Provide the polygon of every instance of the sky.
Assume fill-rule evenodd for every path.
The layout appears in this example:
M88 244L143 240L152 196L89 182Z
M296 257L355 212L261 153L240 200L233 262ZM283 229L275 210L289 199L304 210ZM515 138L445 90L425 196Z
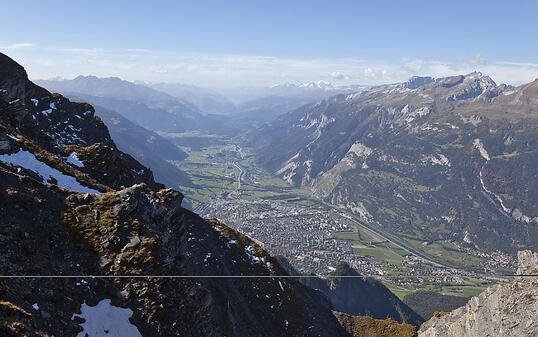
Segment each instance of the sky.
M98 1L10 1L0 0L4 13L0 22L0 52L7 54L25 67L31 79L73 78L79 75L114 76L133 81L184 83L216 88L248 86L259 87L289 82L296 83L322 80L336 85L353 84L367 85L399 82L415 75L440 77L467 73L477 70L489 75L498 83L521 84L538 78L538 1L338 1L281 1L277 0L267 1L157 1Z

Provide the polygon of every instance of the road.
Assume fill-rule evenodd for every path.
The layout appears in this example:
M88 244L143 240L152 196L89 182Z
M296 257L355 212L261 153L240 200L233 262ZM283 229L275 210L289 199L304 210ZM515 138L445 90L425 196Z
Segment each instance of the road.
M336 206L325 202L320 200L316 200L319 202L328 207L343 213L350 217L359 225L365 229L373 232L387 240L393 244L409 252L414 255L419 257L428 262L438 267L443 267L443 268L459 270L464 271L468 270L444 264L434 260L429 256L407 244L393 235L386 233L386 232L367 223L363 220L346 210L340 208ZM508 281L507 279L501 276L491 275L480 272L473 271L474 274L486 280L503 281Z
M320 200L317 200L322 204L333 209L344 213L353 220L359 225L365 229L373 232L395 245L421 258L434 265L439 267L452 268L451 266L448 266L433 260L432 258L419 251L392 235L387 233L380 229L372 226L367 223L363 220L346 210L340 208L336 206Z

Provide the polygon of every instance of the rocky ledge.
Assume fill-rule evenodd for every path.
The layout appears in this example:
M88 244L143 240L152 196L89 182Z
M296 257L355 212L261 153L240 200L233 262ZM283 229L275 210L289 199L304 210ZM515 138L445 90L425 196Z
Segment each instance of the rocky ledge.
M446 314L442 314L438 317L433 317L422 325L419 331L419 337L467 337L500 336L507 337L538 336L538 277L530 276L538 274L538 254L530 251L526 250L517 252L519 262L518 275L526 275L517 277L509 283L492 286L479 295L474 297L464 306Z

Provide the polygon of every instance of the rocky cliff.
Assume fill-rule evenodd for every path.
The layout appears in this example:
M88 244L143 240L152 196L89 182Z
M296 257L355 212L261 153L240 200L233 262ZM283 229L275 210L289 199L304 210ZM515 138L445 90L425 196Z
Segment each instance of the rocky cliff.
M117 148L104 125L90 105L72 102L60 95L51 93L29 81L23 68L5 55L0 55L0 275L7 276L0 279L0 336L100 336L109 334L115 336L343 336L347 334L318 293L293 280L275 277L286 274L277 261L247 237L216 221L206 221L181 207L182 194L155 182L151 171Z
M489 288L479 295L473 298L464 306L453 311L433 317L422 325L419 331L419 337L466 337L499 336L507 337L538 336L538 254L528 251L518 251L519 266L517 275L535 275L517 277L510 283L497 285Z

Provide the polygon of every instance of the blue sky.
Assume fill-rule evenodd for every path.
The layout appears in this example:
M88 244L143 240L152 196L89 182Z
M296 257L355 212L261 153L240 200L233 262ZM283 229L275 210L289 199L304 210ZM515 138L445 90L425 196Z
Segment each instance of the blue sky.
M497 2L493 1L203 1L142 1L2 1L3 8L8 8L0 23L0 50L14 58L26 67L31 78L72 77L78 75L117 76L130 80L180 82L212 87L261 86L285 82L298 82L323 80L337 84L377 84L404 80L413 75L445 76L479 70L489 74L495 81L516 84L531 81L538 76L538 1Z

